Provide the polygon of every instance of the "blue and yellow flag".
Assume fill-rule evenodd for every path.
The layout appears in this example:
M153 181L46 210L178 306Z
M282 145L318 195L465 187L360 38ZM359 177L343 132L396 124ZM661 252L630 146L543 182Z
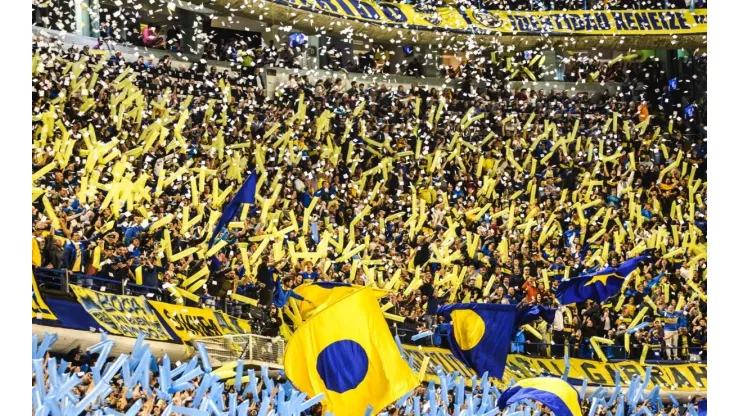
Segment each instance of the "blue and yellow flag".
M339 416L354 416L364 414L368 405L372 406L376 415L384 407L418 386L418 380L412 369L402 358L372 291L369 287L352 292L316 313L297 329L286 346L284 362L286 376L297 389L312 397L324 392L324 410Z
M547 377L541 377L537 378L531 378L522 380L503 392L497 401L497 407L502 411L507 407L515 403L524 399L529 399L538 401L547 406L556 416L582 416L579 400L578 392L567 382L559 378Z
M639 256L626 261L617 267L608 267L596 272L582 275L566 281L561 282L556 292L556 296L559 302L564 305L580 302L590 299L596 301L601 302L619 292L626 277L636 269L640 263L647 260L648 256Z
M457 358L481 375L487 371L491 377L499 378L503 376L512 334L515 328L517 309L515 305L466 303L441 306L436 313L452 321L452 330L448 335L451 353Z
M354 286L347 283L339 282L330 282L323 281L303 284L293 289L295 293L303 297L304 301L298 301L298 310L303 320L307 319L312 315L348 295L363 288L359 286ZM387 295L388 291L380 289L370 288L375 298L381 298Z

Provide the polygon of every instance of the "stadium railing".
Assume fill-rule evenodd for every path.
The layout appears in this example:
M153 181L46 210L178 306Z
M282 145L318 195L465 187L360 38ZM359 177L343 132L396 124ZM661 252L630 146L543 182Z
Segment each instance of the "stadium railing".
M159 288L131 283L128 279L120 280L110 279L62 270L37 267L34 271L37 283L41 290L51 290L66 294L70 293L69 285L74 284L95 290L122 295L143 296L150 297L162 294Z
M61 294L70 294L69 284L74 284L95 290L122 295L143 296L156 301L162 297L160 288L131 283L127 278L122 281L77 273L66 270L51 269L38 267L34 269L35 277L41 291L51 291ZM568 347L570 357L589 359L598 358L586 338L580 345L545 343L522 343L512 342L510 352L523 354L535 357L552 357L555 351L561 351ZM398 335L402 341L407 344L448 348L446 337L440 336L435 330L435 335L414 341L412 337L419 331L401 328L389 321L390 327L394 335ZM255 319L256 329L261 327L260 323L259 308L247 308L231 303L215 302L211 304L204 298L202 306L222 310L231 315ZM655 359L654 353L664 351L668 349L675 349L679 355L683 352L690 354L695 354L699 352L695 347L666 347L662 346L649 350L646 362L655 363L707 362L705 360L686 359L670 360ZM607 358L611 361L620 361L630 359L629 353L620 345L605 345L601 347ZM231 347L238 341L248 345L244 339L228 339ZM212 343L218 341L214 339Z
M254 365L258 366L267 365L273 368L278 367L282 367L285 347L285 341L280 337L270 337L254 334L246 334L242 335L231 335L199 338L193 342L203 343L214 367L238 360L243 360L245 364L249 366Z
M517 353L537 358L562 358L566 348L570 357L585 359L599 359L586 338L580 345L548 343L525 343L511 342L510 353ZM695 347L669 347L661 346L649 349L645 362L652 364L706 363L706 359L692 359L690 355L699 356L700 349ZM418 333L418 331L392 327L393 335L398 335L403 343L431 347L449 348L446 336L439 337L437 333L433 336L427 337L414 341L410 338ZM616 345L602 345L601 349L609 362L617 362L636 359L625 350L624 346L615 344ZM684 353L687 358L681 358L673 360L666 360L662 358L662 351L673 350L680 356ZM656 359L656 353L661 357ZM556 355L558 351L561 351L560 355Z

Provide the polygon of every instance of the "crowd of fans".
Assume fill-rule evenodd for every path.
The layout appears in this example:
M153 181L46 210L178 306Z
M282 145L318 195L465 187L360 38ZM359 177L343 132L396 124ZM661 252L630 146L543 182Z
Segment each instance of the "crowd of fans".
M390 322L407 343L418 331L444 332L446 324L434 314L437 306L452 302L539 303L559 308L554 323L534 322L539 337L525 330L517 336L513 349L530 354L560 356L567 342L573 356L592 357L589 337L619 338L644 307L651 326L632 334L629 358L638 358L644 344L650 346L650 359L706 359L706 237L707 227L705 114L700 104L688 115L684 110L691 79L679 80L680 99L631 90L603 94L510 90L504 81L478 86L466 81L458 88L397 87L338 78L316 79L294 75L268 97L259 76L242 71L217 71L198 61L189 68L175 68L170 59L125 61L119 52L109 57L87 49L64 49L52 39L33 40L33 143L34 199L32 205L34 267L69 270L79 284L96 287L92 277L141 283L159 300L193 304L170 289L207 266L208 283L192 291L202 302L237 315L263 311L266 333L289 335L291 322L282 312L285 293L309 280L340 281L391 289L389 313L405 317L404 323ZM557 306L554 293L561 279L619 263L649 248L655 253L626 283L622 293L606 301ZM257 203L244 207L215 241L226 243L210 258L204 253L223 205L251 172L260 177ZM258 300L260 307L250 308L230 298L232 292ZM705 58L696 58L692 71L705 69ZM625 352L615 347L606 353L623 359Z
M494 82L498 79L523 80L543 79L545 73L555 73L557 80L594 83L615 82L628 84L644 81L646 77L659 81L663 85L667 85L660 72L660 63L652 58L646 61L635 59L638 55L630 55L630 59L608 62L595 56L586 56L580 53L573 55L562 52L555 62L543 62L537 65L531 65L543 57L535 51L513 53L498 57L482 49L466 53L461 62L450 65L442 65L436 75L452 78L474 78L479 82ZM305 35L295 32L287 42L278 45L272 40L266 43L235 35L217 35L213 30L207 33L195 28L196 37L208 39L201 54L202 59L230 62L234 68L251 74L266 67L302 68L305 64L308 49ZM357 53L342 49L333 43L328 43L317 50L321 68L354 73L402 75L420 77L424 74L422 54L410 47L404 48L404 58L399 62L391 60L391 53L381 45L373 45L369 50ZM110 14L100 22L99 37L100 41L96 48L114 50L116 44L167 50L174 53L182 52L197 53L183 45L183 30L175 24L164 28L157 24L134 24L136 14L130 11L121 13L117 19ZM640 7L617 1L606 2L613 8L651 8L680 7L660 0L654 5L644 1ZM578 3L576 9L582 8L579 0L569 6L567 2L540 2L537 7L547 9L566 9ZM507 0L498 5L495 1L490 4L492 8L518 8ZM484 3L468 5L472 7L483 7L488 3ZM118 21L127 15L123 23Z
M250 387L251 379L238 386L232 380L215 382L205 381L203 375L176 382L189 382L189 387L167 395L161 383L165 360L151 357L149 364L149 383L134 382L129 384L122 372L114 374L109 383L111 389L101 399L95 400L85 409L89 415L98 410L126 413L137 407L132 414L158 416L174 410L173 414L182 414L170 407L201 408L202 402L213 401L218 410L231 413L236 410L228 406L239 406L248 401L247 415L267 414L278 409L278 402L284 403L293 398L294 388L281 372L268 380L261 377L256 378L255 387ZM62 356L47 352L43 360L43 381L46 389L51 393L52 385L49 371L53 370L58 372L57 378L73 375L80 377L79 383L72 389L73 396L82 399L92 394L96 399L95 387L104 380L96 382L93 370L101 359L100 353L90 353L79 345ZM617 393L622 400L614 400L614 405L604 404L593 405L593 397L583 394L580 402L583 414L602 416L613 414L633 415L648 414L659 416L683 416L692 414L689 408L697 409L702 398L695 395L682 405L675 401L664 405L657 400L640 400L632 407L628 405L628 391L626 387ZM398 416L411 413L415 400L419 400L419 414L429 415L441 413L432 413L430 400L434 400L436 407L445 409L444 414L451 415L468 410L470 405L466 398L458 401L456 395L460 393L451 382L446 392L439 385L423 382L406 397L380 411L379 416ZM472 388L466 388L462 393L472 396L473 406L480 407L486 393L493 406L497 397L492 389L483 389L481 382ZM511 407L510 411L537 412L544 416L552 416L553 412L540 402L523 402ZM318 416L324 414L319 403L300 413L307 416ZM169 373L174 374L177 366L170 363ZM34 375L31 386L36 387L39 380ZM104 360L111 365L115 362L115 356ZM205 390L200 388L204 382L210 383ZM235 402L231 402L230 395L235 395ZM132 363L130 372L136 367ZM266 408L262 414L263 403ZM593 406L595 412L589 413Z

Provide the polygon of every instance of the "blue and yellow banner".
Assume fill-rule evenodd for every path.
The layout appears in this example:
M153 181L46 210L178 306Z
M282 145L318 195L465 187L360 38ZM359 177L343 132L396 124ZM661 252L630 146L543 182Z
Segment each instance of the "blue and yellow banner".
M538 35L543 34L577 36L630 35L678 35L707 33L706 9L688 10L635 10L619 11L599 10L531 12L492 11L448 6L434 8L394 3L354 0L271 0L273 4L351 20L405 29L443 31L479 35L493 34L512 35ZM265 12L260 8L259 13Z
M251 329L248 321L208 309L148 301L141 297L124 296L94 291L73 285L70 286L77 296L77 302L55 298L43 299L34 279L33 298L33 322L45 325L51 325L80 330L103 329L113 334L136 338L138 331L144 332L148 339L172 342L181 342L201 337L248 333ZM615 386L615 372L619 370L622 387L628 387L633 375L645 376L647 367L635 361L625 361L613 363L570 358L569 382L578 384L586 377L592 385ZM707 391L707 364L691 363L670 365L652 365L651 378L648 388L652 388L656 383L684 392ZM495 382L499 389L505 389L511 380L516 381L541 375L562 376L565 371L563 359L537 358L509 353L503 377ZM455 357L449 349L403 345L404 351L412 360L414 370L419 371L426 356L430 359L423 378L436 381L436 369L439 365L447 373L458 372L470 380L476 373Z
M35 275L32 274L32 319L45 320L57 321L58 319L51 310L42 298L40 293L36 282Z
M78 301L88 313L98 322L101 327L111 334L137 338L139 332L145 333L146 339L168 341L173 339L169 334L166 328L160 321L154 310L143 297L118 295L95 291L74 285L69 285L76 296Z
M162 322L166 325L184 342L199 338L247 333L252 330L246 321L226 315L219 311L215 311L205 308L199 308L153 301L148 301L152 308L157 311L162 318Z
M111 334L135 338L140 331L150 340L173 342L185 342L204 337L245 334L250 333L251 329L249 322L211 309L170 304L148 300L142 296L128 296L101 292L70 284L77 301L55 298L43 299L34 279L33 286L33 322L80 330L101 330Z
M618 369L620 376L620 384L624 387L628 387L633 375L645 376L648 365L642 365L634 361L624 361L616 363L603 363L599 361L574 358L570 358L569 382L579 384L586 377L591 384L609 387L615 386L615 373ZM661 365L652 364L651 379L647 388L652 388L656 383L673 388L677 391L692 392L707 390L707 364L691 363L689 364ZM495 383L500 390L506 388L511 380L517 381L542 375L562 376L565 369L563 359L537 358L516 354L509 354L505 371L503 377ZM448 350L440 348L404 345L404 352L412 357L415 370L419 370L425 357L429 357L430 361L425 374L427 380L437 380L436 371L437 366L441 366L447 373L458 372L470 380L476 373L467 367Z

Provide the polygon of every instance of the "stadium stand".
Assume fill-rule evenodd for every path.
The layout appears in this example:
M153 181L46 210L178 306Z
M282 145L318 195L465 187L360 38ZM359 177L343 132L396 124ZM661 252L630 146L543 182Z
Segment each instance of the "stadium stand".
M555 325L536 324L540 336L522 331L514 347L535 355L561 354L567 342L574 356L591 357L590 336L618 339L646 304L651 326L634 334L631 359L649 344L652 359L706 360L706 210L705 98L688 89L673 88L647 63L632 65L629 76L664 83L661 96L628 89L609 94L508 90L503 82L484 88L441 89L349 83L342 77L322 79L293 76L269 94L244 71L215 71L197 62L187 69L174 68L168 58L128 62L87 49L63 49L47 39L34 42L34 152L33 248L37 279L51 285L63 269L74 282L91 288L116 287L168 302L194 302L166 289L207 267L207 284L192 290L199 303L239 315L268 308L277 276L287 290L309 280L343 281L392 289L390 313L405 318L393 323L407 342L416 333L445 327L434 315L435 306L451 302L536 303L552 306L559 281L608 264L615 265L647 248L659 253L633 276L621 295L604 302L561 306ZM251 171L260 176L257 204L244 209L217 239L219 250L210 257L202 252L224 202ZM685 63L701 75L707 58L695 57ZM232 292L260 301L257 308L231 299ZM608 349L611 357L628 358L622 347Z

